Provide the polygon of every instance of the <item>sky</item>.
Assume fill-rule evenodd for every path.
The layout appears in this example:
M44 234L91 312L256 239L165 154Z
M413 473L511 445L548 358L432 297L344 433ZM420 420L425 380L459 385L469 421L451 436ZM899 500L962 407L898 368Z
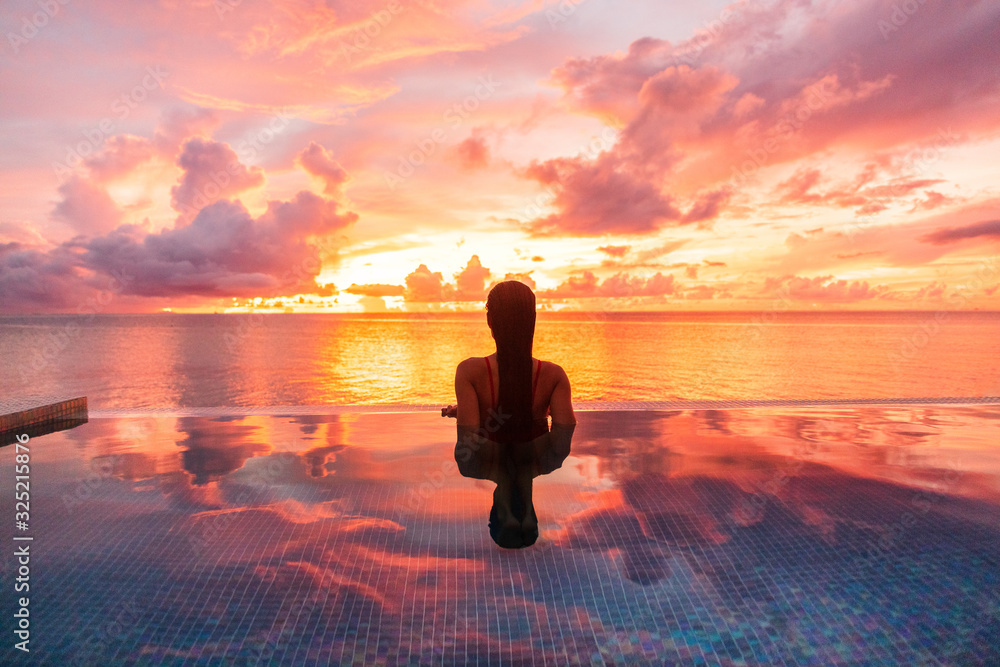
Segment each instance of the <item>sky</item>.
M494 283L514 278L533 286L540 310L1000 309L1000 166L1000 4L986 0L753 0L737 2L362 0L341 1L163 0L123 5L109 0L18 0L4 3L0 29L0 313L301 311L346 312L479 310Z

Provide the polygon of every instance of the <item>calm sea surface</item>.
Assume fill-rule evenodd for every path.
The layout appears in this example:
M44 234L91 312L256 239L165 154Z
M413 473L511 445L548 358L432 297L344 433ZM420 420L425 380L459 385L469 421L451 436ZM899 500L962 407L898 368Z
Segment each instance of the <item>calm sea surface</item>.
M137 315L0 317L0 401L35 395L87 395L92 409L138 408L454 402L454 368L465 357L488 355L496 349L482 313L467 314L247 315ZM807 313L538 313L534 355L563 365L571 379L574 402L690 399L883 398L1000 395L1000 312L927 311L923 312Z

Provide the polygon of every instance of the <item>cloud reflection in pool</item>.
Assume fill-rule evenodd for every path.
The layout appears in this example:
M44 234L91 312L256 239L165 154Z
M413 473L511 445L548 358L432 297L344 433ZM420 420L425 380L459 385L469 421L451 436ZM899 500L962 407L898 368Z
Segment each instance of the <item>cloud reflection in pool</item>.
M278 662L410 659L448 664L486 661L602 659L687 660L699 654L713 661L842 663L873 654L894 662L995 658L1000 555L1000 414L995 407L919 407L891 408L580 413L571 456L560 470L534 481L541 537L535 546L512 554L492 544L485 527L493 484L461 477L452 464L455 427L434 414L348 414L319 416L167 417L96 419L73 430L33 440L33 490L39 559L38 630L52 661L84 643L102 647L93 659L141 660L273 658ZM135 628L108 639L101 620L128 603Z

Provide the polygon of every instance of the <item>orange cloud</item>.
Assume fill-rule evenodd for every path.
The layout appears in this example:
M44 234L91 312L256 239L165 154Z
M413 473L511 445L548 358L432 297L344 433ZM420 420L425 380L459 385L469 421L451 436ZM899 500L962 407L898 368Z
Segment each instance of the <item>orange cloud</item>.
M382 284L368 284L360 285L352 283L349 287L343 290L346 293L372 297L402 296L406 293L406 288L400 285Z
M476 169L485 167L489 164L490 158L490 151L481 132L474 131L472 135L458 144L456 150L463 168L468 169Z
M315 142L311 142L306 149L299 154L298 161L306 171L322 180L324 184L324 192L328 195L334 195L338 193L341 185L347 180L347 173L336 161L330 152Z
M618 246L609 245L596 248L598 250L614 257L623 257L631 247L626 245Z
M455 275L455 285L444 281L441 272L433 272L423 263L406 277L405 300L412 302L434 302L477 301L486 300L487 292L484 286L491 274L490 270L482 266L478 255L473 255L463 269Z

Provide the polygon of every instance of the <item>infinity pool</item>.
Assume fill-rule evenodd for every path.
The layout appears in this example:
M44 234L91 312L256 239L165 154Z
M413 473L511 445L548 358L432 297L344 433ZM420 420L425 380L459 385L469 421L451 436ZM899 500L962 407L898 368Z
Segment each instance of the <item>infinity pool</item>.
M186 416L182 413L93 418L77 428L30 439L31 523L26 534L14 529L13 515L3 519L5 541L30 533L30 659L38 664L221 664L442 664L983 665L1000 663L1000 405L884 407L641 411L580 411L571 455L556 473L536 479L534 500L542 535L532 548L509 551L495 546L486 529L494 484L460 477L454 465L455 422L427 412ZM9 546L4 560L3 618L10 628L16 598L8 585L18 568ZM0 449L4 498L13 498L15 447ZM6 665L29 657L14 649L9 628L1 654Z

